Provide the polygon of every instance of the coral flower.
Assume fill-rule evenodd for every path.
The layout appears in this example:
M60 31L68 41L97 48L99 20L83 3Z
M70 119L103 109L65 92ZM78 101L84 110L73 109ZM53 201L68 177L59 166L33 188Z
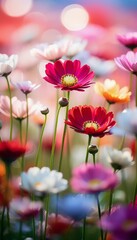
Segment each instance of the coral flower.
M137 75L137 52L128 51L124 56L124 54L119 57L118 57L114 59L116 64L117 64L118 67L126 71L132 72L133 74Z
M96 137L102 137L105 135L110 133L110 131L111 127L115 125L115 123L112 112L109 112L107 113L105 108L101 107L96 107L84 105L85 106L76 106L69 110L68 115L68 120L64 122L77 132L89 135Z
M115 80L106 79L104 82L104 84L100 82L96 82L95 86L95 90L96 92L97 93L105 98L107 102L111 104L118 103L125 103L129 102L130 98L131 92L128 91L128 87L124 87L120 89L119 85L117 84Z
M74 169L73 174L71 181L71 185L73 190L80 193L90 193L88 194L95 193L99 193L108 190L112 189L117 186L118 182L118 179L116 174L114 174L113 170L105 167L103 165L99 164L94 165L89 163L87 164L82 164L76 168Z
M59 60L54 63L49 63L46 65L46 69L45 71L46 75L44 78L46 81L54 85L55 85L56 88L61 88L61 90L65 90L70 91L75 90L80 91L84 91L84 89L89 87L92 82L94 75L93 71L90 71L90 67L87 65L85 65L81 66L81 62L78 60L70 61L72 60L67 60L63 62L60 60Z
M18 140L13 140L11 141L1 141L0 144L0 157L6 164L10 164L11 163L24 154L28 150L28 146L25 146L21 144Z
M118 35L117 38L119 42L131 50L132 50L137 47L137 32L129 32L127 33L122 35Z

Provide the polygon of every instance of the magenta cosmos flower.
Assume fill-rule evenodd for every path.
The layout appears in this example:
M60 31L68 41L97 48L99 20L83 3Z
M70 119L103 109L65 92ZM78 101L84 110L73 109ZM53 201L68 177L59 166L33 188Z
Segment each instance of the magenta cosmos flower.
M64 122L77 132L89 135L96 137L102 137L106 134L109 134L110 132L111 127L115 125L114 116L112 112L106 112L106 109L102 107L96 107L84 105L85 106L76 106L69 110L68 115L68 120Z
M129 32L127 33L122 35L118 35L117 38L119 42L128 48L132 50L137 47L137 32Z
M81 66L81 62L78 60L73 61L69 60L63 61L59 60L54 63L50 63L46 64L46 69L45 71L46 75L44 78L46 81L54 85L55 85L56 88L61 88L61 90L65 90L70 91L75 90L80 91L84 91L84 89L89 87L92 82L94 75L93 71L90 71L90 67L87 65Z
M121 55L121 56L114 59L116 64L117 64L118 67L126 71L132 72L133 74L137 75L137 52L128 51L125 55Z
M112 169L107 168L100 164L96 164L96 165L89 163L87 164L83 164L78 167L74 169L73 174L71 181L71 185L73 190L80 193L90 193L88 194L95 193L99 193L108 190L112 189L117 186L118 182L118 180L117 176L113 171Z

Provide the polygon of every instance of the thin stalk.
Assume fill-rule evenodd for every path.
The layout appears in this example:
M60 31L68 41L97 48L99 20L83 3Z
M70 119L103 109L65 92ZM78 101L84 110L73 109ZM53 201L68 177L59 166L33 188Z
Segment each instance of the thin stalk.
M49 212L49 208L50 198L48 194L46 204L46 215L45 228L45 238L43 239L46 239L47 233L48 219Z
M101 220L101 210L99 200L98 194L97 193L96 197L98 209L98 212L99 220ZM101 240L103 240L103 231L100 227L100 230Z
M18 234L19 238L18 237L19 240L22 239L22 226L23 224L21 220L20 219L19 226L19 236Z
M5 76L7 82L8 88L9 97L10 101L10 140L12 140L12 136L13 124L12 110L12 99L10 86L9 81L7 76Z
M54 134L53 138L52 147L50 159L50 169L53 169L54 163L54 155L55 151L56 139L57 127L58 123L59 113L61 108L60 104L59 106L56 113L56 118L55 123Z
M122 150L124 146L125 140L125 134L122 138L121 144L120 145L119 150Z
M64 147L65 139L66 134L67 126L68 125L64 124L64 128L63 133L62 142L60 155L59 166L58 171L61 171L62 162L63 154ZM66 108L66 113L65 120L67 120L68 115L69 105L70 93L68 90L67 94L68 104Z
M36 239L36 235L35 222L35 217L32 218L32 223L33 235L33 239L35 240Z
M129 91L133 92L132 91L132 88L133 76L132 72L130 72L130 78L129 87Z
M43 235L44 237L43 230L43 209L41 209L40 214L40 240L43 240Z
M85 240L86 238L86 218L84 218L83 221L82 236L82 240Z
M96 164L95 155L96 154L92 154L93 156L93 164L95 165Z
M136 159L135 160L136 168L136 172L135 175L136 173L135 187L133 199L133 207L135 204L137 192L137 138L136 136L135 145L135 153Z
M128 203L128 192L127 183L125 175L125 173L124 169L121 169L122 181L125 193L126 199L126 203Z
M19 123L19 127L20 139L21 144L23 140L22 139L22 119L18 119Z
M46 124L47 115L45 115L45 117L43 125L41 131L40 139L39 142L37 154L36 153L35 165L38 166L40 153L41 151L42 142L44 131Z
M88 150L89 144L90 146L92 136L90 134L88 138L87 150L86 151L85 164L87 164L88 160L88 154L89 154Z
M26 93L25 97L26 95L26 111L27 115L26 120L26 135L25 144L27 144L28 137L28 133L29 121L29 114L28 101L28 96Z

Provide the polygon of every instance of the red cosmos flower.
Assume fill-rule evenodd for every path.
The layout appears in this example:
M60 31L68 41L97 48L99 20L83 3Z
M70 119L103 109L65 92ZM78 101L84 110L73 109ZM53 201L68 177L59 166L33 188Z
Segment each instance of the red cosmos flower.
M106 134L109 134L110 132L111 127L115 125L116 122L114 120L113 116L114 116L112 112L106 112L106 109L102 107L96 107L84 105L85 106L76 106L69 110L68 115L68 120L64 122L77 132L90 135L96 137L102 137Z
M84 89L89 87L94 76L94 75L93 71L90 71L90 67L87 65L85 65L81 67L81 62L78 60L70 61L72 60L67 60L63 62L60 60L58 60L54 63L50 63L46 64L46 69L45 71L46 75L44 78L46 81L54 85L55 85L56 88L61 88L61 90L65 90L70 91L75 90L80 91L84 91Z
M0 157L6 164L10 164L11 163L24 154L28 150L28 146L23 145L17 140L14 140L10 141L1 141L0 144Z

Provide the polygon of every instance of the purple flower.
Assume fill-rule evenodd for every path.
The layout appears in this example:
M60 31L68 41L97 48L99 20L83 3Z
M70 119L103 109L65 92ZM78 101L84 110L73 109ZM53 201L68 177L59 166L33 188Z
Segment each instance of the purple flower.
M129 239L135 240L137 237L137 208L134 208L130 206L122 206L117 209L111 214L109 215L105 215L101 218L101 222L100 223L102 228L112 233L114 237L115 240L131 240Z
M116 64L117 64L118 67L126 71L132 72L133 74L137 75L137 52L128 51L124 56L124 54L119 57L118 57L114 59Z
M103 165L99 164L94 165L89 163L87 164L83 164L78 167L74 169L73 174L71 181L71 185L73 190L80 193L99 193L107 190L112 189L117 186L118 182L118 179L116 174L114 174L113 170L105 167Z
M126 33L122 35L118 35L117 38L119 42L128 48L132 50L137 47L137 32L130 32Z
M32 91L36 89L41 85L39 84L40 85L34 84L30 81L21 81L23 82L19 82L13 83L12 81L12 85L16 88L23 92L23 93L27 95L28 94L32 92Z

